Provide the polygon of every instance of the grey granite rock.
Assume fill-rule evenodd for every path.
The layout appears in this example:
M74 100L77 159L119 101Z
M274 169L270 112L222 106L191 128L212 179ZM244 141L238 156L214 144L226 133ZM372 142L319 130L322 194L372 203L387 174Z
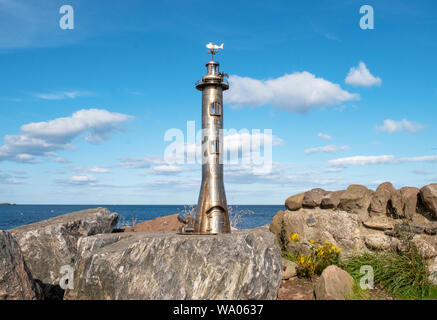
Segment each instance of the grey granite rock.
M0 300L37 300L42 298L42 294L40 288L35 283L27 267L18 244L9 232L0 230Z
M82 237L111 232L118 221L118 215L104 208L95 208L66 214L36 223L15 228L10 230L10 232L19 244L26 263L34 279L38 280L45 285L59 285L59 282L63 275L60 271L61 267L65 265L73 266L77 250L77 241Z
M140 232L99 235L80 239L79 244L78 259L75 269L74 289L66 291L65 299L205 299L276 299L282 276L281 250L274 244L274 235L265 227L255 229L236 231L232 233L213 236L179 235L173 232L153 233L144 233Z

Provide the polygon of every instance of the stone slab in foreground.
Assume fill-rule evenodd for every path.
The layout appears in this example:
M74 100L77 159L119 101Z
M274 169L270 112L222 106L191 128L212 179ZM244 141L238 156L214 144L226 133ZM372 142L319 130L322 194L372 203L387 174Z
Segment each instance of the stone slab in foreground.
M213 236L179 235L173 232L159 233L114 233L82 238L79 242L78 260L75 269L74 289L65 291L65 299L205 299L276 299L282 277L280 249L274 244L274 236L266 227L237 231L232 233Z
M0 300L37 300L42 298L42 295L38 286L34 282L30 273L25 263L18 244L9 232L0 230Z
M61 267L65 265L74 266L74 257L76 256L78 239L82 237L98 234L111 232L118 221L118 215L104 208L95 208L66 214L39 222L15 228L9 231L19 244L26 263L34 279L39 280L42 284L59 285L60 278L63 276L60 272Z

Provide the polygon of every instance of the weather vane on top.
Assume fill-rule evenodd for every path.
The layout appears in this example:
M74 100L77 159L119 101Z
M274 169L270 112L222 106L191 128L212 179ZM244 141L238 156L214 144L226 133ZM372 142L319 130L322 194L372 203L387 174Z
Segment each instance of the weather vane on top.
M219 49L223 50L224 43L223 45L223 43L219 46L214 44L211 42L209 43L205 46L209 49L208 54L211 54L212 56L212 60L214 60L214 56L218 51Z

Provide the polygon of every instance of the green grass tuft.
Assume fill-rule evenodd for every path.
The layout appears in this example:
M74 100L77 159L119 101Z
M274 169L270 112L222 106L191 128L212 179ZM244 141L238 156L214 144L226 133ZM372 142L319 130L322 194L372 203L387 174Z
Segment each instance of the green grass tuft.
M426 260L419 254L417 247L411 244L409 250L404 253L398 253L393 251L379 252L375 254L366 253L352 258L342 263L342 267L349 272L357 282L364 275L360 273L360 268L364 265L368 265L372 266L374 273L374 282L375 286L381 284L389 294L397 298L404 299L437 299L437 287L432 285L428 279L429 274Z

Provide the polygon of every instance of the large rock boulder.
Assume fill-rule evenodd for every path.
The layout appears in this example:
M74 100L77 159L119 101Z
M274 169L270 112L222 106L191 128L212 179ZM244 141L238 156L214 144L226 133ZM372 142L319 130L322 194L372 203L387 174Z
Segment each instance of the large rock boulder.
M298 233L300 239L299 243L290 242L286 248L292 252L301 250L305 250L311 240L321 243L328 241L341 248L343 256L348 256L356 252L359 252L365 249L364 241L361 239L360 230L360 224L356 215L352 215L342 210L337 210L316 208L312 209L303 208L296 211L280 211L273 219L270 229L277 237L277 242L281 243L281 236L288 238L291 234Z
M81 238L75 270L74 289L66 291L65 299L215 299L276 299L282 277L280 249L274 244L274 235L265 227L254 229L244 230L214 236L180 235L173 233L115 233Z
M302 204L305 194L306 193L299 193L301 194L294 195L287 198L285 202L285 206L288 210L292 211L299 210L301 207L302 209Z
M42 298L41 290L35 283L27 267L18 244L9 232L0 230L0 300L36 300Z
M316 283L314 290L315 296L317 300L344 300L353 293L354 281L352 277L345 271L334 265L329 266L323 271L321 276Z
M437 183L433 184L431 184L423 187L420 191L421 198L424 204L429 211L432 217L437 218Z
M350 185L345 192L341 195L340 199L340 203L338 207L340 209L359 216L360 220L363 221L367 220L369 216L368 209L373 191L362 185Z
M341 196L342 196L345 191L343 190L340 191L328 192L322 199L320 207L324 209L333 209L337 208L340 203Z
M104 208L95 208L71 213L59 216L36 223L15 228L10 231L19 244L26 263L34 279L39 281L50 289L53 286L58 286L59 282L63 275L60 270L65 265L73 267L75 262L74 259L77 252L77 242L82 237L111 232L118 221L118 215Z
M370 216L377 216L388 215L398 217L403 217L402 203L401 199L401 195L400 191L396 190L390 182L385 182L378 186L376 190L371 199L369 210Z
M419 188L413 187L404 187L400 189L400 191L402 204L402 208L404 217L410 220L412 220L417 210L418 200L420 192Z
M303 201L302 202L302 206L306 208L312 208L319 207L321 204L323 198L328 192L323 189L319 188L316 188L311 190L304 193Z

